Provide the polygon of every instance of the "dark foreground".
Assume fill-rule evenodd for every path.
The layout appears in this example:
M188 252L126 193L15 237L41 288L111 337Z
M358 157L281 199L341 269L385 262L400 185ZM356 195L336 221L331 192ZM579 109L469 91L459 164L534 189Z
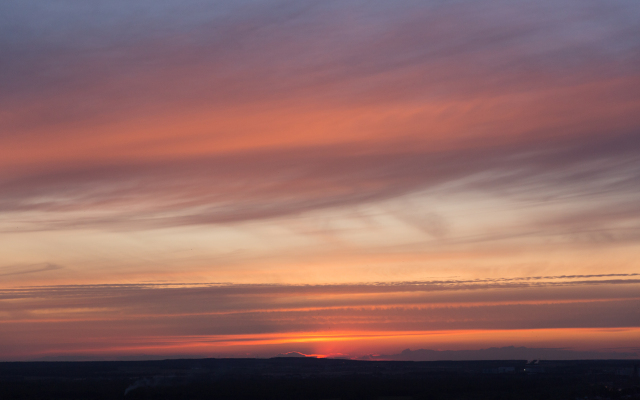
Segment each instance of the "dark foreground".
M0 362L0 399L388 399L640 399L639 361L542 361L537 364L529 364L523 361L411 362L362 361L298 358L278 358L274 359L211 359L111 362Z

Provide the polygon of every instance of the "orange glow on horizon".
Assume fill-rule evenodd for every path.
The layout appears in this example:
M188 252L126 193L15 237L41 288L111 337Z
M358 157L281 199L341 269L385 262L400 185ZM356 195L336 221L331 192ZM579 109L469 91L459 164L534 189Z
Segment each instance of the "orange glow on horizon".
M307 332L272 334L214 335L169 337L143 337L118 340L110 337L96 347L96 338L81 340L76 342L81 348L50 349L39 353L30 354L29 357L62 354L114 356L142 354L172 355L179 354L204 357L272 357L278 353L293 351L322 358L338 355L356 358L369 354L395 354L406 348L440 350L474 350L492 347L521 346L578 350L633 350L640 340L640 327L622 327L618 328L575 328L553 329L425 331L403 332L388 331L370 332L363 331L327 332Z

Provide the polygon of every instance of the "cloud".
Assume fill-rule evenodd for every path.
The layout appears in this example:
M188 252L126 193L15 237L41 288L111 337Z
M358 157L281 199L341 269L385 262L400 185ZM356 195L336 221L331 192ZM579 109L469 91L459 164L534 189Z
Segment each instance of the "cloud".
M127 229L234 223L279 218L312 211L362 206L423 191L489 194L544 202L551 198L565 198L567 211L561 218L555 214L508 235L585 232L616 241L635 241L638 237L637 223L628 230L612 230L619 221L636 221L640 162L637 108L640 79L637 73L639 37L635 24L640 8L628 2L540 2L515 5L504 1L452 3L433 2L367 6L354 2L301 2L212 4L168 2L152 7L104 2L88 5L26 3L2 5L0 52L7 55L0 76L2 113L0 117L0 213L4 231L30 231L78 228ZM446 228L430 219L422 227L437 237L445 237ZM584 199L603 200L586 207Z
M106 2L90 6L31 3L2 5L2 53L7 55L1 75L4 137L29 134L45 141L55 128L57 140L70 145L79 137L100 142L99 127L117 120L127 121L135 117L154 118L194 108L225 112L250 104L310 103L316 107L328 104L340 106L382 104L393 109L441 99L458 120L474 112L468 108L490 107L497 96L522 98L543 89L545 102L554 104L548 111L574 110L571 104L579 105L583 119L603 112L609 124L621 119L619 114L608 116L608 105L615 104L619 113L637 100L637 50L640 39L634 24L640 11L637 5L621 1L602 4L569 1L517 4L501 1L477 3L407 2L392 7L382 4L364 6L356 2L300 2L217 4L172 2L148 7L121 3L120 8ZM550 93L563 94L569 88L604 82L606 87L595 90L597 96L573 97L570 104ZM483 104L469 103L458 108L450 99L481 99ZM536 113L524 123L563 117ZM461 128L479 130L481 123L495 124L482 118ZM498 102L498 117L514 122L504 111L512 110ZM193 135L183 125L179 136ZM387 134L407 135L396 127ZM519 107L541 105L524 101ZM607 95L607 102L598 101L599 95ZM576 123L575 115L569 113L570 123ZM118 132L109 131L108 136L118 136ZM70 133L79 126L80 132Z
M618 347L628 347L637 342L640 302L638 273L597 276L535 276L518 279L452 280L366 284L307 285L169 284L70 285L0 289L0 358L7 360L36 358L51 355L101 355L108 357L142 354L196 354L202 356L214 354L284 354L295 349L302 354L366 354L377 348L389 349L402 343L422 345L444 341L455 348L472 343L524 345L543 342L553 346L573 346L591 349L609 347L612 342ZM606 355L545 350L528 352L448 353L435 352L413 353L402 357L468 358L598 358ZM624 354L609 353L610 357L628 357ZM329 345L330 351L320 349Z
M61 269L64 267L54 264L48 263L43 264L19 265L15 265L0 267L0 276L6 276L28 274L49 271Z
M73 282L135 282L136 277L167 277L176 235L187 239L185 232L214 232L258 261L252 271L284 261L280 275L306 264L314 255L275 233L272 240L231 238L224 227L252 236L261 227L293 231L297 216L320 219L360 212L380 221L380 238L349 236L351 249L373 253L377 243L395 236L402 219L404 236L393 243L395 252L439 250L466 256L489 242L501 242L515 257L481 256L463 268L467 277L473 267L522 269L530 254L558 245L565 252L543 259L572 271L603 271L584 252L568 268L565 257L578 246L612 250L611 271L633 272L633 247L640 238L640 73L639 4L627 1L451 2L402 2L367 4L355 1L212 2L161 2L7 2L0 4L0 232L12 264L0 273L26 282L65 264ZM91 346L95 338L155 343L150 336L231 335L350 329L359 331L400 330L613 328L638 325L637 275L569 276L332 285L68 285L1 289L2 343L42 343L42 331L60 346ZM179 259L181 278L194 275L196 263L202 272L219 247L207 246ZM309 246L341 268L345 256L333 246ZM424 271L455 265L430 258L426 264L406 266ZM203 276L236 276L211 265ZM268 261L262 248L272 245L279 255ZM145 266L125 276L120 271L133 264ZM84 344L69 343L69 332L76 333ZM489 211L479 208L480 199L490 199ZM79 235L92 245L78 250Z
M372 79L385 83L394 94L425 96L423 89L429 86L431 95L458 91L466 94L502 85L531 87L541 80L557 84L581 78L581 71L615 74L621 70L632 71L634 51L640 41L632 22L639 12L637 5L621 1L609 2L605 8L601 4L570 1L515 4L501 0L481 3L449 4L440 2L420 3L402 2L392 7L382 4L363 6L357 2L300 2L216 4L169 2L151 7L123 4L118 7L104 2L93 6L28 4L3 6L4 30L3 54L9 54L5 84L10 91L4 95L14 97L22 88L37 92L79 87L96 102L88 107L95 108L125 91L135 96L121 99L127 107L155 94L200 97L218 102L293 93L325 86L330 93L346 83L347 94L354 94ZM181 85L158 87L149 86L150 80L164 77L178 69ZM412 73L421 68L433 74L421 74L418 86ZM531 82L518 79L525 70L533 72ZM114 86L100 98L94 89L104 87ZM387 74L400 70L406 78ZM623 64L611 64L612 60L622 60Z
M630 352L580 351L558 348L533 348L509 346L499 348L495 347L477 350L448 350L442 351L421 349L413 350L407 349L398 354L388 355L372 355L363 357L363 359L372 360L424 361L451 361L474 360L576 360L580 359L584 360L595 359L637 359L640 355Z
M636 195L640 173L640 155L633 149L640 148L640 136L636 134L553 139L538 142L436 152L400 150L390 151L379 148L359 149L354 146L337 146L253 152L158 162L142 162L54 169L50 171L3 179L0 184L4 196L0 201L0 212L28 221L30 213L36 212L33 223L24 225L23 229L49 229L96 226L137 228L237 222L280 217L314 210L367 204L425 190L442 191L446 184L455 186L457 192L482 191L508 197L530 198L572 196L577 199L604 195L605 201L603 205L547 222L561 227L573 224L572 220L609 221L632 218L640 211L631 198Z
M404 330L485 329L493 328L512 329L640 326L637 313L639 303L637 274L615 274L611 276L578 276L534 277L515 279L455 280L366 284L302 285L175 284L169 285L75 285L5 289L0 292L0 302L12 302L11 312L4 317L5 325L14 329L41 324L64 330L71 326L92 330L106 323L111 329L139 329L157 334L232 334L327 330Z

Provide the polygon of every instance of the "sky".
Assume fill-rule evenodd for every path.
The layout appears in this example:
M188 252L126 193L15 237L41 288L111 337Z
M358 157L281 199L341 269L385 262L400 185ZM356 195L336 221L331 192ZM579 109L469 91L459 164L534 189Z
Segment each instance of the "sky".
M546 357L605 358L640 358L640 3L634 0L238 1L11 0L0 2L0 360L181 357L267 357L294 352L321 357L404 359L414 357L486 357L486 348L528 348Z

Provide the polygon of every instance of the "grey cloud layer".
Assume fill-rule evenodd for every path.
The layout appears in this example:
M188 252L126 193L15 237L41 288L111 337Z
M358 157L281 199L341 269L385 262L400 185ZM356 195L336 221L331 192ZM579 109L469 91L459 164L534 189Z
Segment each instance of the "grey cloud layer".
M26 354L37 354L41 351L98 351L105 346L122 346L171 345L172 341L195 340L204 343L253 340L239 335L282 334L300 332L402 332L481 329L604 328L640 327L639 274L612 274L606 275L555 276L455 281L403 282L392 284L296 285L175 284L168 287L162 284L80 285L17 288L0 290L0 358L9 356L19 349Z
M292 285L180 284L168 286L157 284L122 285L82 285L16 288L0 290L0 301L20 301L12 306L11 310L19 314L34 309L55 309L93 307L120 310L127 315L142 313L177 316L195 314L222 314L265 313L281 311L306 313L308 308L329 313L334 309L368 307L379 308L384 314L384 308L443 308L442 313L451 308L502 307L524 306L531 307L555 307L561 304L577 308L584 302L590 303L589 309L593 307L593 302L624 302L637 300L638 274L542 277L476 280L456 280L367 284L318 285Z
M327 98L334 102L367 103L432 98L469 98L488 93L524 92L545 87L567 86L637 75L640 34L635 27L640 8L632 2L567 1L518 3L495 1L446 3L408 2L371 5L358 2L256 2L216 4L169 2L152 7L128 4L115 7L109 1L87 4L60 2L13 2L2 5L0 52L5 55L0 71L1 101L6 111L4 137L20 127L78 121L99 115L107 121L136 113L147 107L174 108L176 103L216 106L290 98ZM614 99L633 95L634 91L607 95Z

